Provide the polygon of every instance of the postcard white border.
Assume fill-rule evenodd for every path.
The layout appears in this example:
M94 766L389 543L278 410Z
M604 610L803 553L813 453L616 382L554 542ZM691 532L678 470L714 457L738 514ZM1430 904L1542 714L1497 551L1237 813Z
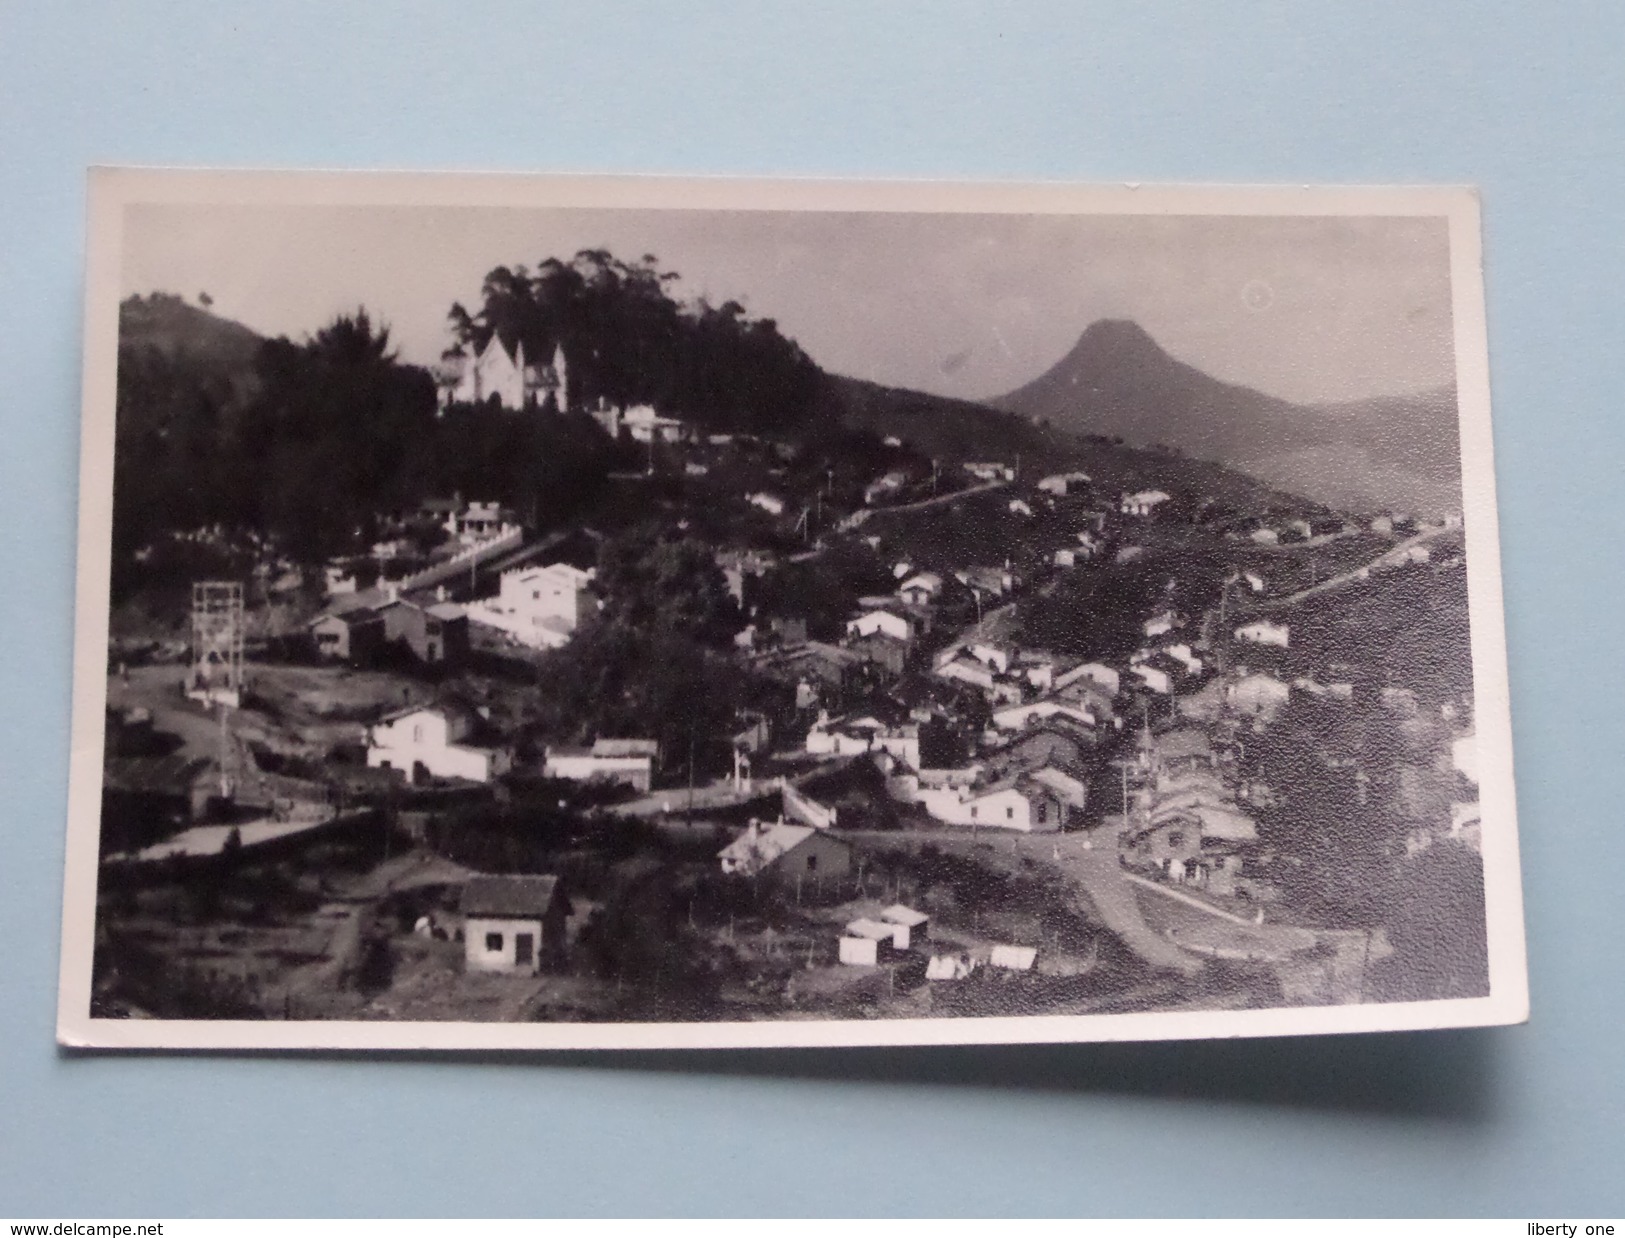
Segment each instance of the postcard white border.
M1491 423L1479 200L1465 187L1237 187L900 182L471 173L264 171L94 168L89 177L73 709L57 1032L58 1043L75 1048L270 1050L439 1050L648 1049L1087 1042L1255 1037L1501 1025L1528 1019L1528 996ZM125 207L145 203L476 206L1067 214L1429 216L1448 220L1462 464L1462 490L1472 641L1491 993L1483 998L1344 1006L1070 1016L688 1023L523 1024L451 1022L116 1020L90 1017L110 591L113 451L119 292Z

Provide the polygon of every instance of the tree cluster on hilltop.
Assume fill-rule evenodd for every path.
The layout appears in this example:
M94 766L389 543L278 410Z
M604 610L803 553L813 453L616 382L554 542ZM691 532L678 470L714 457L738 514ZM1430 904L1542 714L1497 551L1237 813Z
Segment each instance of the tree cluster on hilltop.
M309 564L371 544L383 514L408 510L427 498L457 492L503 503L540 528L564 523L596 500L609 472L637 463L584 414L545 418L488 404L436 412L435 375L399 360L388 329L363 310L340 316L303 341L266 340L165 293L122 306L115 453L115 591L120 594L162 575L168 536L214 526L266 535L287 555ZM532 277L523 267L494 269L486 278L476 313L454 305L450 319L461 350L478 350L495 336L540 361L561 341L569 361L574 404L651 402L711 430L789 433L815 420L824 392L822 371L770 320L751 320L737 302L680 304L666 289L675 276L658 270L652 256L630 265L596 249L565 263L550 258Z
M499 266L486 275L476 310L454 303L448 317L456 343L447 356L478 354L495 338L510 351L521 345L528 361L543 361L562 345L569 368L572 406L589 407L601 399L616 405L650 403L711 430L768 433L796 430L825 398L824 374L794 341L782 335L773 319L751 319L737 300L714 306L703 298L684 304L668 291L679 275L661 270L653 254L628 264L602 249L581 250L568 262L549 257L532 273L524 266Z

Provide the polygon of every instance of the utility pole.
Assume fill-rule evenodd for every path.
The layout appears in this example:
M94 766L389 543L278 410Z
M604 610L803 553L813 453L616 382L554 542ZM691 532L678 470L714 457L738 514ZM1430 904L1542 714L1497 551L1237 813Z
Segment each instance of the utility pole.
M695 739L693 727L691 722L689 734L688 783L688 803L687 816L689 823L693 821L695 801Z
M222 699L218 702L219 708L218 754L219 780L221 800L229 800L232 796L232 782L229 772L230 737L227 714L228 704Z

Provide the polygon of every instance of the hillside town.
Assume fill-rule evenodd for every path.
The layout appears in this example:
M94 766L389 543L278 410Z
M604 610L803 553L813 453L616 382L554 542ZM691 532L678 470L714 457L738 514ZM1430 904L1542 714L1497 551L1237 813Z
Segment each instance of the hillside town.
M497 332L448 348L423 416L424 435L487 417L579 465L525 497L498 481L347 513L343 544L311 550L265 528L217 521L130 538L109 656L96 1002L109 1014L137 1017L567 1020L873 1018L1329 1005L1485 992L1473 703L1462 523L1456 512L1339 511L1159 452L1081 436L1010 450L994 413L972 453L911 438L907 423L807 432L733 423L580 379L565 340L531 350ZM1470 940L1440 943L1440 899Z

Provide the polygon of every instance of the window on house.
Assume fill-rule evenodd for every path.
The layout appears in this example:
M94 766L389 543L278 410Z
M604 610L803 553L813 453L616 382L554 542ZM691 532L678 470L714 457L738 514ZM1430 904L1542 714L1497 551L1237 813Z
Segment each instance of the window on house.
M1014 811L1013 806L1007 806L1006 813L1007 820L1013 819L1014 815Z
M504 941L503 934L499 932L492 932L485 935L485 947L487 951L493 953L502 951L504 947Z
M421 742L423 738L423 728L422 724L414 724L412 731L412 737L414 742Z
M1185 835L1183 831L1173 831L1168 836L1168 845L1171 847L1180 847L1184 845L1185 841Z
M816 855L809 855L807 858L806 867L807 871L811 872L817 870L818 858Z
M973 805L971 808L970 814L973 819L976 819L978 816L978 807Z

